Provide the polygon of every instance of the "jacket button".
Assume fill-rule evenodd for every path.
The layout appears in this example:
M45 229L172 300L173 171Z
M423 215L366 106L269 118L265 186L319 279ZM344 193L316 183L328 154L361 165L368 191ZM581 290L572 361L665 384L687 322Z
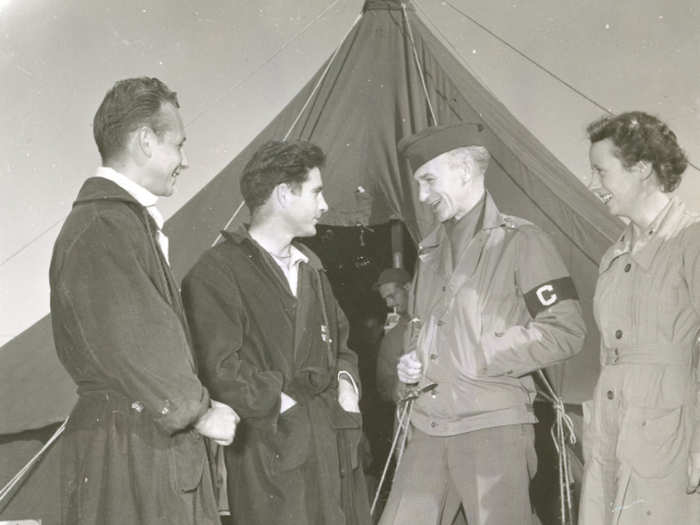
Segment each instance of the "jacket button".
M431 422L430 426L433 428L437 427L437 423L433 421L434 422Z
M623 334L622 330L619 329L615 331L615 336L617 339L621 339L623 335Z
M442 291L445 292L446 290L446 286L442 286Z
M436 360L438 357L438 355L436 354L430 354L430 359L432 360Z
M625 273L626 272L629 272L631 268L631 264L629 263L627 263L624 268Z
M613 390L608 390L607 393L607 397L609 400L613 400L614 398L614 394Z

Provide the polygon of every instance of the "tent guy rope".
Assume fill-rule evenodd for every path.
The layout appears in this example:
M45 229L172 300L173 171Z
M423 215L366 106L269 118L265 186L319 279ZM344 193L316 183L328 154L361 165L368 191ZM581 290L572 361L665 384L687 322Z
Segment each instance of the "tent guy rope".
M224 99L226 95L244 85L262 70L287 48L293 42L304 34L333 8L341 1L335 0L299 31L293 35L286 41L261 64L251 72L244 78L231 87L222 95L214 99L212 105ZM4 259L0 263L0 267L4 265L13 259L51 231L58 227L65 220L66 216L63 216L48 227ZM188 126L199 120L209 110L205 109L186 122ZM240 210L239 208L230 221L231 223ZM216 244L220 238L220 235L212 245Z
M428 108L432 117L434 127L439 125L439 124L430 99L425 81L425 77L421 63L419 59L411 26L407 13L406 4L401 3L402 11L411 45L412 52L419 75L419 76Z
M464 18L468 20L505 46L549 76L597 108L609 115L616 113L610 108L606 107L581 90L552 71L503 38L473 17L468 14L457 7L449 0L443 0L443 4L447 6ZM425 11L420 6L417 0L413 1L422 14L450 45L462 59L463 63L467 63L466 59L438 28L434 22L428 17ZM700 167L688 159L688 165L699 171Z
M37 453L36 453L14 477L0 489L0 504L11 493L13 488L20 482L23 477L32 467L44 453L63 432L69 419L67 417L63 422Z
M325 79L329 70L335 59L339 51L349 35L358 23L362 17L360 13L356 18L351 26L347 31L334 51L328 61L325 68L314 87L284 136L282 140L287 140L303 114ZM228 229L241 211L245 203L243 199L223 228L224 231ZM211 246L212 247L216 245L222 237L222 233L220 231Z

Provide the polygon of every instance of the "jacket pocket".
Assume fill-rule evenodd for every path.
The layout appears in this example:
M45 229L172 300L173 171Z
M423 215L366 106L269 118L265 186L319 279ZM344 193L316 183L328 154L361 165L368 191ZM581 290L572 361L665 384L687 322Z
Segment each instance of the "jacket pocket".
M331 414L331 423L337 434L341 467L341 471L349 469L353 470L357 468L359 464L359 447L362 436L362 417L361 413L349 412L343 410L341 406L336 403L337 407Z
M168 452L171 474L171 480L176 490L183 492L190 492L198 488L201 482L207 458L205 446L203 438L191 432L183 432L173 436Z
M684 462L687 449L687 439L683 421L684 407L671 408L628 407L623 420L623 430L618 447L618 456L632 467L641 477L652 478L660 478L669 474L681 458Z
M276 431L270 436L269 441L272 454L271 464L273 472L283 472L297 468L306 462L310 452L311 430L307 409L303 404L298 403L279 416Z

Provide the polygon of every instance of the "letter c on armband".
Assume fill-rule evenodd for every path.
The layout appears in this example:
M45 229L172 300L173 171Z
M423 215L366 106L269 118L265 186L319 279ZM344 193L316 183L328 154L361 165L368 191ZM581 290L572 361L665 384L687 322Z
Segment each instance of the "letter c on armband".
M525 294L524 297L527 308L532 318L535 318L539 313L564 300L569 299L579 300L575 287L571 278L567 276L537 285Z

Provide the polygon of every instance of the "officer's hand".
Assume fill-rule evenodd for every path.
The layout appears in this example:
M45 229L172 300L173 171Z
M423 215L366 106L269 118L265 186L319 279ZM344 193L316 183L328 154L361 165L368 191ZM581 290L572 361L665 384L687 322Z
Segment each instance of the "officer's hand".
M195 424L195 428L200 434L213 440L218 444L224 446L231 444L234 438L237 423L241 420L234 410L225 404L212 400L211 402L212 406L207 411Z
M688 459L688 480L687 493L690 494L695 493L699 493L698 490L700 483L700 453L694 453L690 452Z
M402 355L397 364L397 372L399 379L401 382L410 384L419 382L422 372L422 363L418 360L416 351L413 351L406 354Z

